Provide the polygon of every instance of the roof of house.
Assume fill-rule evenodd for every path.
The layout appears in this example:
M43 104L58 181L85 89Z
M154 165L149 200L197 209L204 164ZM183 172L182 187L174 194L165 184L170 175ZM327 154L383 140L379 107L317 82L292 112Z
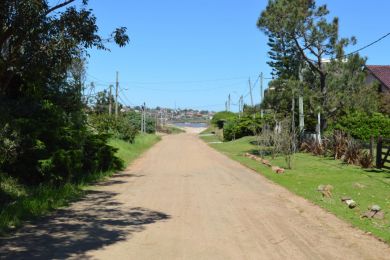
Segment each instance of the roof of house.
M367 69L385 86L389 89L390 89L390 65L366 65Z

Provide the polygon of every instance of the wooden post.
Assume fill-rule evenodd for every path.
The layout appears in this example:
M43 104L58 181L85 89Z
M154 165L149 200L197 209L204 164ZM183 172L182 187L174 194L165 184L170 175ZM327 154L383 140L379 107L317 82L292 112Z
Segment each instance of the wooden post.
M369 151L371 159L373 160L374 158L373 150L374 144L374 137L372 136L371 135L370 140Z
M376 159L376 168L381 169L382 167L382 145L383 139L381 135L380 137L379 135L377 144Z
M118 79L119 75L119 72L116 72L116 87L115 102L115 117L117 120L118 114L118 101L119 87L119 83Z
M113 85L109 85L109 116L111 116L112 112L112 89Z

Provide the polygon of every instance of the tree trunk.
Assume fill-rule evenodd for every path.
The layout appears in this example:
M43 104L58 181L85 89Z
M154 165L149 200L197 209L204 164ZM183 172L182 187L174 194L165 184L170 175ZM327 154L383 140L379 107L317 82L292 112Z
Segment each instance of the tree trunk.
M321 98L321 108L322 112L321 123L321 127L320 131L323 132L323 130L327 128L327 120L328 114L326 113L327 101L328 103L327 97L328 99L327 95L326 76L328 76L324 73L320 73L320 80Z

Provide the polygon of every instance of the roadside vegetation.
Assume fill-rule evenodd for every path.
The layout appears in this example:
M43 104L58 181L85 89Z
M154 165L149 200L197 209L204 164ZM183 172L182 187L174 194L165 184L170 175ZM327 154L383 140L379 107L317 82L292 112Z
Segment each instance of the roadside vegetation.
M0 203L1 207L0 212L0 235L8 232L18 227L26 220L41 216L50 212L60 207L66 206L71 202L83 196L87 187L114 174L116 170L110 170L102 172L96 172L81 180L66 183L63 185L54 186L49 184L43 184L36 186L26 185L21 183L15 178L4 174L0 174ZM128 165L160 139L159 137L153 134L137 135L132 143L119 139L114 138L109 140L109 144L117 150L115 154L123 163L123 167Z
M0 89L0 232L19 226L23 220L42 215L54 209L65 205L83 194L83 188L121 169L138 155L158 140L154 135L139 135L141 117L139 113L121 111L122 105L115 102L113 96L106 90L93 94L86 91L86 68L89 49L109 50L109 46L113 43L123 48L129 41L125 27L118 27L106 38L99 36L96 18L88 6L88 2L63 1L56 3L44 0L32 1L17 1L5 0L0 3ZM154 120L146 117L146 133L155 133ZM118 108L114 116L114 107Z
M316 1L269 0L266 9L261 13L257 23L258 28L268 37L269 55L270 60L268 64L272 69L272 79L260 104L249 106L241 102L238 113L224 111L215 114L210 128L200 136L213 147L295 193L326 209L357 227L369 232L390 243L390 179L388 149L390 137L390 112L388 108L388 94L380 91L379 82L367 83L366 58L360 56L358 52L348 54L343 51L346 47L356 44L356 37L339 38L339 21L337 17L331 17L326 5L317 6ZM214 144L214 140L224 141Z
M277 174L269 167L250 158L244 156L245 153L257 153L258 149L256 142L256 137L244 137L238 140L216 144L209 144L214 148L246 166L260 173L272 181L285 187L294 193L305 198L314 203L326 209L355 226L360 228L365 231L369 232L389 243L390 243L390 171L371 169L363 169L357 166L349 165L340 160L335 160L330 157L319 157L306 153L295 153L293 160L294 168L285 170L284 174ZM384 219L370 219L360 217L365 213L371 205L380 205L385 213ZM271 155L262 157L268 160L271 164L286 168L287 164L284 156L277 156L273 159ZM318 190L319 185L333 185L332 196L328 198L323 196ZM341 202L341 198L346 196L353 198L357 204L356 208L351 209L344 203ZM209 138L200 137L207 142Z
M200 133L201 138L208 143L217 142L221 142L222 140L222 133L218 128L213 126L214 125L210 125L210 127Z
M163 126L158 126L157 131L161 133L170 134L178 134L186 132L182 129L173 125L165 125Z

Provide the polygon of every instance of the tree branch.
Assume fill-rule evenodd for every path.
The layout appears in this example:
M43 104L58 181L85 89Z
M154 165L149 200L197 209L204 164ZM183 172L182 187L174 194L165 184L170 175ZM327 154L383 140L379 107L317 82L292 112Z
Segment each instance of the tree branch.
M76 0L68 0L62 3L57 5L50 8L46 11L45 15L47 15L52 12L65 6L70 4L71 3L75 1Z
M308 62L309 66L313 68L315 70L320 73L322 73L322 71L314 64L312 60L307 57L302 48L299 44L298 40L293 35L292 39L293 39L295 44L305 61Z

